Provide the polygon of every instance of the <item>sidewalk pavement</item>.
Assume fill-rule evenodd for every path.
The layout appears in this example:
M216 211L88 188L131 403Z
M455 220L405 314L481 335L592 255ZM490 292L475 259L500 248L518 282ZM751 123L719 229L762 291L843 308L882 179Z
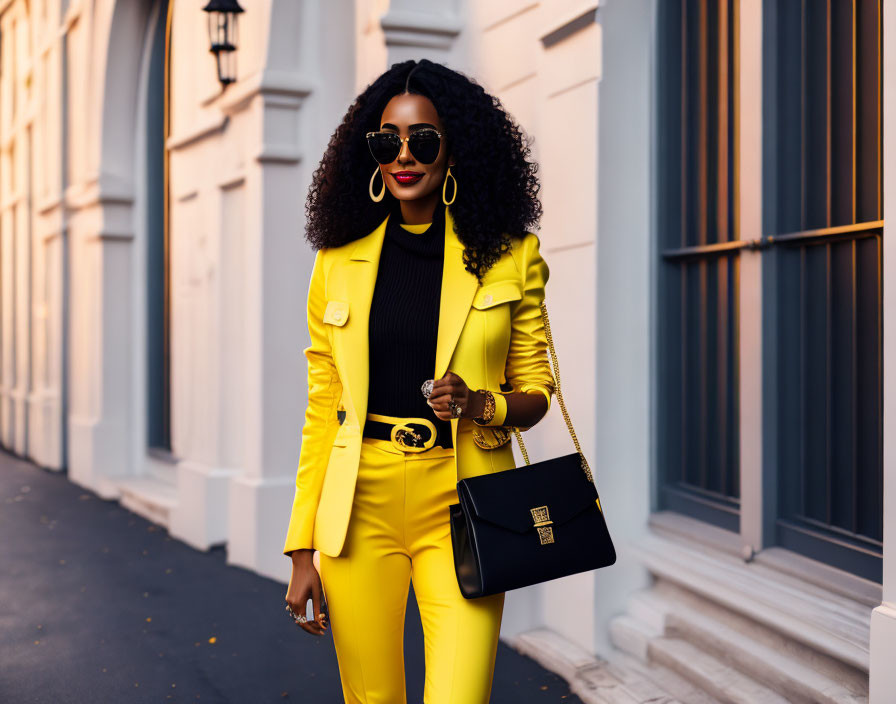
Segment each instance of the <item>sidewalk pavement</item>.
M343 704L337 661L330 633L317 638L296 627L284 609L285 585L241 568L226 565L224 547L201 552L170 536L163 528L70 482L65 474L45 470L0 450L0 701L9 704L117 704L171 702ZM498 651L491 704L582 704L563 680L501 642ZM424 671L422 626L411 588L406 620L405 655L409 704L421 702Z

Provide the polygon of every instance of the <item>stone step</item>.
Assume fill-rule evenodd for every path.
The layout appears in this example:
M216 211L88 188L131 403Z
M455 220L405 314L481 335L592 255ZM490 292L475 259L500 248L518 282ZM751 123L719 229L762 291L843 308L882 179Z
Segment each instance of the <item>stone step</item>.
M780 704L787 702L785 698L683 639L670 637L657 632L653 627L628 614L624 614L612 619L610 626L611 640L615 646L650 669L663 668L671 671L688 682L705 696L726 704Z
M658 580L654 586L630 595L627 614L614 620L611 626L611 636L615 646L645 662L653 663L654 647L665 653L672 647L668 641L684 641L692 648L710 655L719 662L792 701L810 704L839 704L867 702L867 675L856 669L742 615L731 611L673 583Z
M623 661L615 662L596 657L591 653L549 629L539 628L519 634L508 641L510 645L523 654L533 659L547 669L563 677L568 683L571 691L586 704L719 704L712 699L701 699L699 694L693 698L678 698L658 684L658 679L650 677L642 667L628 668Z
M649 663L664 666L690 681L701 690L724 704L792 704L788 699L740 672L740 671L694 645L680 638L660 637L651 641L649 647Z
M826 655L867 675L869 663L870 615L872 607L762 564L744 563L742 559L702 546L697 546L654 534L649 534L630 546L630 553L637 557L658 580L674 584L734 614L739 614L784 636L787 642L801 644L818 653Z
M617 671L626 672L628 677L639 677L648 680L663 691L667 692L677 700L689 704L721 704L719 700L700 689L692 682L666 667L657 663L649 664L643 662L637 658L621 651L614 649L607 655L607 660L617 667Z
M171 513L177 504L177 491L175 486L170 483L151 476L141 477L120 478L116 483L120 491L120 501L121 505L152 522L167 528L170 524Z

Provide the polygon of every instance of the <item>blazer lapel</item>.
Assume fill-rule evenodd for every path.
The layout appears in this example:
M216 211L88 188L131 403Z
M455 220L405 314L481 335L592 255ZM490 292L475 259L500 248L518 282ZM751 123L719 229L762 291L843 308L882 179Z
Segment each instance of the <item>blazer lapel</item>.
M464 245L459 239L454 228L454 220L448 208L445 208L445 249L441 289L439 322L434 375L434 379L441 378L446 372L479 285L477 277L465 269L463 259Z
M344 280L348 298L351 302L351 314L354 318L341 332L339 355L343 357L344 385L348 393L348 401L355 413L360 428L364 427L368 400L369 380L369 316L383 242L388 219L388 215L373 232L357 241L350 255Z
M349 402L359 422L363 428L367 413L369 384L369 319L371 305L387 223L390 215L373 232L357 241L350 255L344 280L351 306L352 320L338 332L340 343L335 353L342 358L342 369ZM445 209L445 249L443 266L434 379L441 378L446 372L479 285L476 277L465 269L463 259L464 244L458 238L450 211Z

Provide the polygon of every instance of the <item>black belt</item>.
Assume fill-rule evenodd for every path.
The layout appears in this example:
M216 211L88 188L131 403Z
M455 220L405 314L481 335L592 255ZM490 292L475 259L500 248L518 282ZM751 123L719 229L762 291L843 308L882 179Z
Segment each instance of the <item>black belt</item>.
M401 450L415 452L422 451L434 445L438 445L445 448L453 448L453 442L450 432L442 432L442 428L429 419L418 417L401 417L372 413L368 413L364 427L363 436L383 440L390 440Z

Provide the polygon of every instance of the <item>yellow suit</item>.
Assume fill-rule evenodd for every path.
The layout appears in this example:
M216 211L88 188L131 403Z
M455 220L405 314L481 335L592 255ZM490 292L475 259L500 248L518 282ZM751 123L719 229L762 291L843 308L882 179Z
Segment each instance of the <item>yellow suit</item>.
M283 552L310 547L335 558L342 551L352 506L362 442L362 424L367 415L369 371L368 318L388 216L371 234L339 247L318 250L315 260L308 295L307 314L311 343L304 351L308 364L308 402L303 429L294 500ZM514 391L542 392L550 403L554 388L540 308L550 270L539 252L539 239L533 232L514 239L512 251L504 253L483 278L482 284L463 267L463 246L456 233L450 210L445 210L445 247L434 379L441 378L448 369L459 375L471 389L486 388L499 393L502 382L509 382ZM473 443L470 419L451 419L457 479L515 467L510 443L494 450L483 450ZM344 423L338 423L337 410L345 408Z

